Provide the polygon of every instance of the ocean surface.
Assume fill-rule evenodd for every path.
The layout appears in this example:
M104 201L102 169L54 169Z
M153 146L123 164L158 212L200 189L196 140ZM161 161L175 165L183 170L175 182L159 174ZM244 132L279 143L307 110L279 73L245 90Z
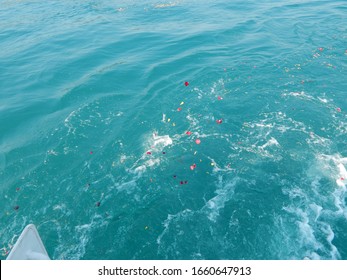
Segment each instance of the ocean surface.
M36 225L51 258L59 259L347 259L347 1L283 1L194 1L82 1L0 0L0 258L5 259L24 227L31 222Z

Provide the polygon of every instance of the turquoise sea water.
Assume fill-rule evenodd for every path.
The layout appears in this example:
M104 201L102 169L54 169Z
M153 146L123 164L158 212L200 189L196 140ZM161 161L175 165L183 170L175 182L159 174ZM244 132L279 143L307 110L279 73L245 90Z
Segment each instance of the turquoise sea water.
M31 222L36 225L52 259L347 259L347 98L347 1L196 1L33 1L19 1L1 0L0 5L0 233L1 260L5 257L25 226Z

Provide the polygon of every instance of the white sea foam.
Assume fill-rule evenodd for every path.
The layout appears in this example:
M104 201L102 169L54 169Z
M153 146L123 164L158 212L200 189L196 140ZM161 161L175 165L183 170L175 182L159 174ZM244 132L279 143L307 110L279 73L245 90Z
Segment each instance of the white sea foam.
M289 95L294 96L302 96L306 94L302 91L300 92L290 92Z
M295 91L291 92L282 94L282 96L290 96L295 97L306 100L315 100L315 97L312 96L308 94L303 91Z
M309 135L310 137L306 139L306 141L308 144L321 146L326 147L330 145L331 145L332 141L331 140L324 137L318 135L312 132L310 132Z
M179 4L179 1L174 2L164 3L157 4L153 7L157 9L164 8L173 7Z
M161 161L161 157L157 157L157 153L161 152L164 148L173 144L172 138L168 135L163 135L161 136L154 132L147 139L144 144L144 148L143 155L137 160L135 162L132 167L128 171L128 172L136 174L140 176L149 168L154 168L160 165ZM148 151L151 154L147 154Z
M116 182L115 186L118 191L124 191L128 193L132 192L137 185L136 180L138 179L136 178L129 181L117 183Z
M196 117L190 114L187 114L186 118L189 122L191 127L195 127L193 128L197 129L199 123L199 119Z
M75 134L76 129L71 123L71 119L75 117L77 113L80 109L73 111L65 118L64 122L64 126L68 128L68 134L67 132L68 136L70 133Z
M310 207L312 211L315 215L314 221L317 222L317 221L320 216L323 209L323 207L319 205L315 204L317 203L312 203L308 206Z
M198 99L201 99L204 93L203 91L196 87L194 87L193 91L194 89L194 93L195 91L198 95Z
M333 259L340 259L341 257L341 256L335 245L332 243L334 239L335 235L330 225L326 223L321 223L322 225L321 230L325 233L326 237L326 240L330 247L330 251L329 252L332 260Z
M223 168L212 158L208 156L207 158L210 160L211 164L212 167L213 165L213 170L212 168L213 173L222 172L229 172L233 170L229 165Z
M92 218L91 223L83 224L75 226L71 233L72 238L74 243L72 246L66 246L66 244L60 244L56 249L58 255L57 258L60 259L75 259L77 260L83 258L86 252L86 247L88 244L94 230L98 228L104 224L107 223L100 214L95 214ZM61 240L61 242L66 242L66 240Z
M347 175L347 171L344 165L340 162L337 166L339 171L339 175L338 173L339 178L337 179L336 180L336 184L341 187L346 187Z
M322 168L321 169L321 172L323 175L336 182L337 186L341 187L345 192L346 190L347 178L347 171L345 167L347 163L347 157L342 157L341 155L337 154L333 155L319 154L317 156L318 163L318 167Z
M220 210L224 208L226 203L232 199L234 192L236 186L239 181L239 178L235 177L231 182L225 182L222 180L222 176L219 176L218 179L219 180L217 188L215 192L216 195L207 201L205 205L201 210L202 212L206 213L208 219L213 222L216 222L220 212Z
M120 163L124 163L128 158L128 156L124 154L121 154L120 156L120 160L119 158Z
M335 234L331 225L336 219L342 217L347 219L346 194L346 188L345 181L340 179L347 176L346 166L347 158L337 154L330 155L318 153L307 173L307 177L310 189L305 187L305 183L298 186L292 186L287 188L283 188L284 193L288 195L292 204L282 208L287 212L295 216L297 220L296 222L297 228L300 238L300 248L306 248L304 254L311 259L338 259L341 257L339 252L333 243ZM321 184L328 179L329 184Z
M66 205L63 203L59 205L55 205L52 207L54 211L61 210L65 210L66 209Z
M153 135L153 141L151 147L153 147L157 149L160 149L165 147L169 145L172 145L173 142L169 135L165 135L161 136L154 134Z
M318 224L311 220L311 216L309 211L300 208L292 205L285 207L282 209L291 214L295 217L296 221L295 223L297 232L297 241L287 240L287 246L298 246L296 254L300 255L296 257L304 258L305 257L311 259L321 259L321 256L317 252L325 248L317 239L316 234L318 234L318 229L314 226ZM286 222L282 220L281 229ZM292 223L293 217L290 223L292 229L293 221Z
M281 146L280 145L277 140L273 137L272 137L263 145L259 147L263 149L269 146L273 146L273 145L277 146Z
M135 173L140 175L143 174L146 170L146 165L141 165L137 167L133 170L134 172Z
M194 214L194 211L193 211L189 209L185 209L175 214L168 214L167 218L166 219L163 223L164 229L159 236L158 236L156 241L158 245L158 254L160 254L163 248L164 253L167 254L168 247L172 246L175 247L175 243L173 245L170 239L170 245L166 244L162 241L165 240L166 235L167 236L173 236L170 233L171 230L175 231L179 230L178 229L175 225L190 217ZM177 233L178 235L181 231L181 230Z
M328 103L328 100L326 98L322 98L318 97L318 100L322 102L323 103Z

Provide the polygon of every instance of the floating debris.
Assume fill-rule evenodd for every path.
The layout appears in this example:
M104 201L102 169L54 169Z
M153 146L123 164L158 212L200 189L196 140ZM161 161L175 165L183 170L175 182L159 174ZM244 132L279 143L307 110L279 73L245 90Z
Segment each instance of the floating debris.
M193 133L191 131L187 131L186 133L187 135L191 135Z
M183 109L180 107L176 109L178 110L176 111L181 111Z
M189 169L194 170L196 168L196 164L195 163L189 167L191 168Z
M99 207L101 203L99 200L98 203L97 201L95 205L97 206L95 207Z
M218 124L221 124L222 123L222 119L220 119L216 120L217 125Z
M187 80L184 84L185 86L189 86L189 82Z
M19 209L19 206L17 205L12 208L16 211Z
M196 139L195 142L195 143L199 145L201 142L201 140L200 139Z
M147 155L150 155L153 154L149 151L146 152Z
M341 112L341 108L338 107L336 110L339 112Z

